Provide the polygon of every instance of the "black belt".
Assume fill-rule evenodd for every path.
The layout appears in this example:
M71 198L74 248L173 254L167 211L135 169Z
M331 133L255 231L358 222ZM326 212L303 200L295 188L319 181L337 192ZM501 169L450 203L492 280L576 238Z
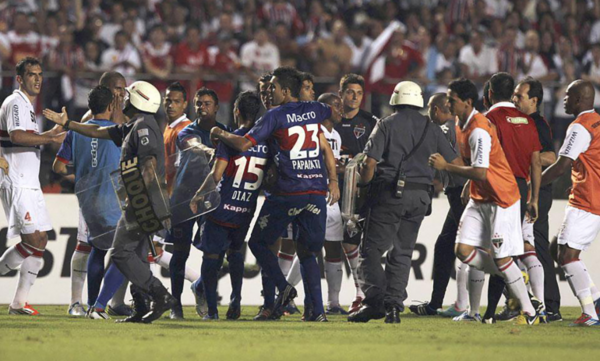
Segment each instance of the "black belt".
M429 191L431 185L427 184L417 183L413 183L407 182L405 185L404 189L407 190L420 190Z

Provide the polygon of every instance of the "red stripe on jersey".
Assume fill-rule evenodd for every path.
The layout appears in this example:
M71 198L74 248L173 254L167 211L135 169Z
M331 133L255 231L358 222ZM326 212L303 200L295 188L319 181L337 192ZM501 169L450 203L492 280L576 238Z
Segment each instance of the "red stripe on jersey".
M254 145L252 146L256 146L258 143L253 137L247 134L243 136L250 141Z
M310 190L312 191L294 192L278 192L273 194L280 195L305 195L312 194L323 195L327 195L327 192L325 191L316 191Z
M210 216L207 216L207 218L211 221L216 224L224 227L231 228L235 229L240 228L240 225L232 224L234 223L224 222L220 221Z
M57 160L62 163L67 164L69 163L69 161L59 156L56 156L56 160Z

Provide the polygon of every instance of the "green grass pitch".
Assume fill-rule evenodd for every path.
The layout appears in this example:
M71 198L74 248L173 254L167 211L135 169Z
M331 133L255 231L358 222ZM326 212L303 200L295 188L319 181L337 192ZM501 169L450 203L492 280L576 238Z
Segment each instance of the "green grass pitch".
M0 305L0 361L71 361L109 361L126 360L130 361L229 360L243 361L298 360L310 361L333 360L360 360L364 361L383 360L470 360L485 361L544 360L578 361L600 359L600 328L574 328L567 325L580 314L579 308L566 308L562 310L565 321L547 325L519 326L509 323L490 325L454 322L438 317L418 317L405 312L400 325L386 325L382 320L361 324L348 324L344 316L331 316L328 323L305 323L300 321L300 316L288 316L279 321L255 323L251 319L257 311L256 307L243 307L241 321L201 321L190 306L184 309L187 319L183 321L160 320L151 325L137 324L115 324L113 320L94 320L75 318L66 315L67 306L41 306L37 309L43 314L38 317L8 316L6 305ZM227 308L220 308L220 315L224 316Z

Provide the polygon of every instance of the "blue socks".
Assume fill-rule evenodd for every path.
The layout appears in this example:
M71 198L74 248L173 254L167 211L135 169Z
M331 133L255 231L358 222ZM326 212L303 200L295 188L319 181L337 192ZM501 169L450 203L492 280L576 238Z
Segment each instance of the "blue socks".
M88 285L87 284L88 294L88 306L93 306L97 300L100 289L104 275L105 267L105 257L108 252L94 247L93 246L88 259L87 267L88 269L87 279Z
M262 269L261 272L266 272L266 274L276 286L279 291L284 291L288 284L279 266L278 259L267 246L259 241L254 241L251 239L249 243L249 247Z
M224 253L218 259L203 257L203 260L201 268L201 278L204 285L205 295L208 307L208 312L211 316L218 313L217 306L217 290L219 271L223 263Z
M113 262L109 267L104 277L104 282L100 291L100 293L94 305L95 308L104 309L107 304L114 295L125 280L124 276L116 266Z
M317 259L314 255L311 255L300 259L301 272L305 286L310 294L310 300L312 300L313 310L313 314L316 316L324 313L323 303L321 289L321 274Z
M244 268L244 256L241 252L233 251L227 255L227 259L229 263L229 271L231 280L232 290L230 301L231 304L239 306L241 301L241 294L243 278Z

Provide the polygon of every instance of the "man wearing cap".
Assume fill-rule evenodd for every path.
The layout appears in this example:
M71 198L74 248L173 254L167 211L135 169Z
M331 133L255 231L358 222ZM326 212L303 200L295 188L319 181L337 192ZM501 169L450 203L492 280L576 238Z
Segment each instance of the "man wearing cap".
M399 315L404 309L403 303L407 296L406 289L410 270L412 253L417 239L418 231L431 203L430 192L434 176L434 170L428 166L427 161L431 154L439 152L449 163L462 164L440 128L433 125L419 111L423 106L422 90L416 83L405 81L397 84L389 104L396 110L393 114L379 122L370 137L365 148L367 159L360 172L362 185L369 184L369 203L366 208L366 220L360 254L359 274L361 279L361 286L366 296L360 309L349 316L348 322L367 322L372 319L385 318L385 323L400 323ZM381 264L381 257L387 251L385 272Z
M69 120L65 109L60 115L48 109L44 110L44 116L65 128L92 138L110 139L121 148L121 168L131 163L137 157L142 178L146 188L150 190L156 186L157 179L159 188L166 187L165 178L165 161L163 136L154 117L160 106L161 98L159 91L151 84L143 81L137 81L127 88L129 96L125 103L124 114L130 121L125 124L104 127L96 124L83 124ZM157 319L166 311L172 308L176 301L156 277L152 276L147 259L148 249L148 236L139 230L128 230L124 223L131 218L139 219L138 210L134 214L135 198L128 203L125 213L120 219L113 243L112 259L122 273L132 284L132 295L134 299L135 313L123 321L128 322L142 322L149 323ZM152 308L148 309L144 301L147 294L153 298ZM156 205L153 196L149 201Z

